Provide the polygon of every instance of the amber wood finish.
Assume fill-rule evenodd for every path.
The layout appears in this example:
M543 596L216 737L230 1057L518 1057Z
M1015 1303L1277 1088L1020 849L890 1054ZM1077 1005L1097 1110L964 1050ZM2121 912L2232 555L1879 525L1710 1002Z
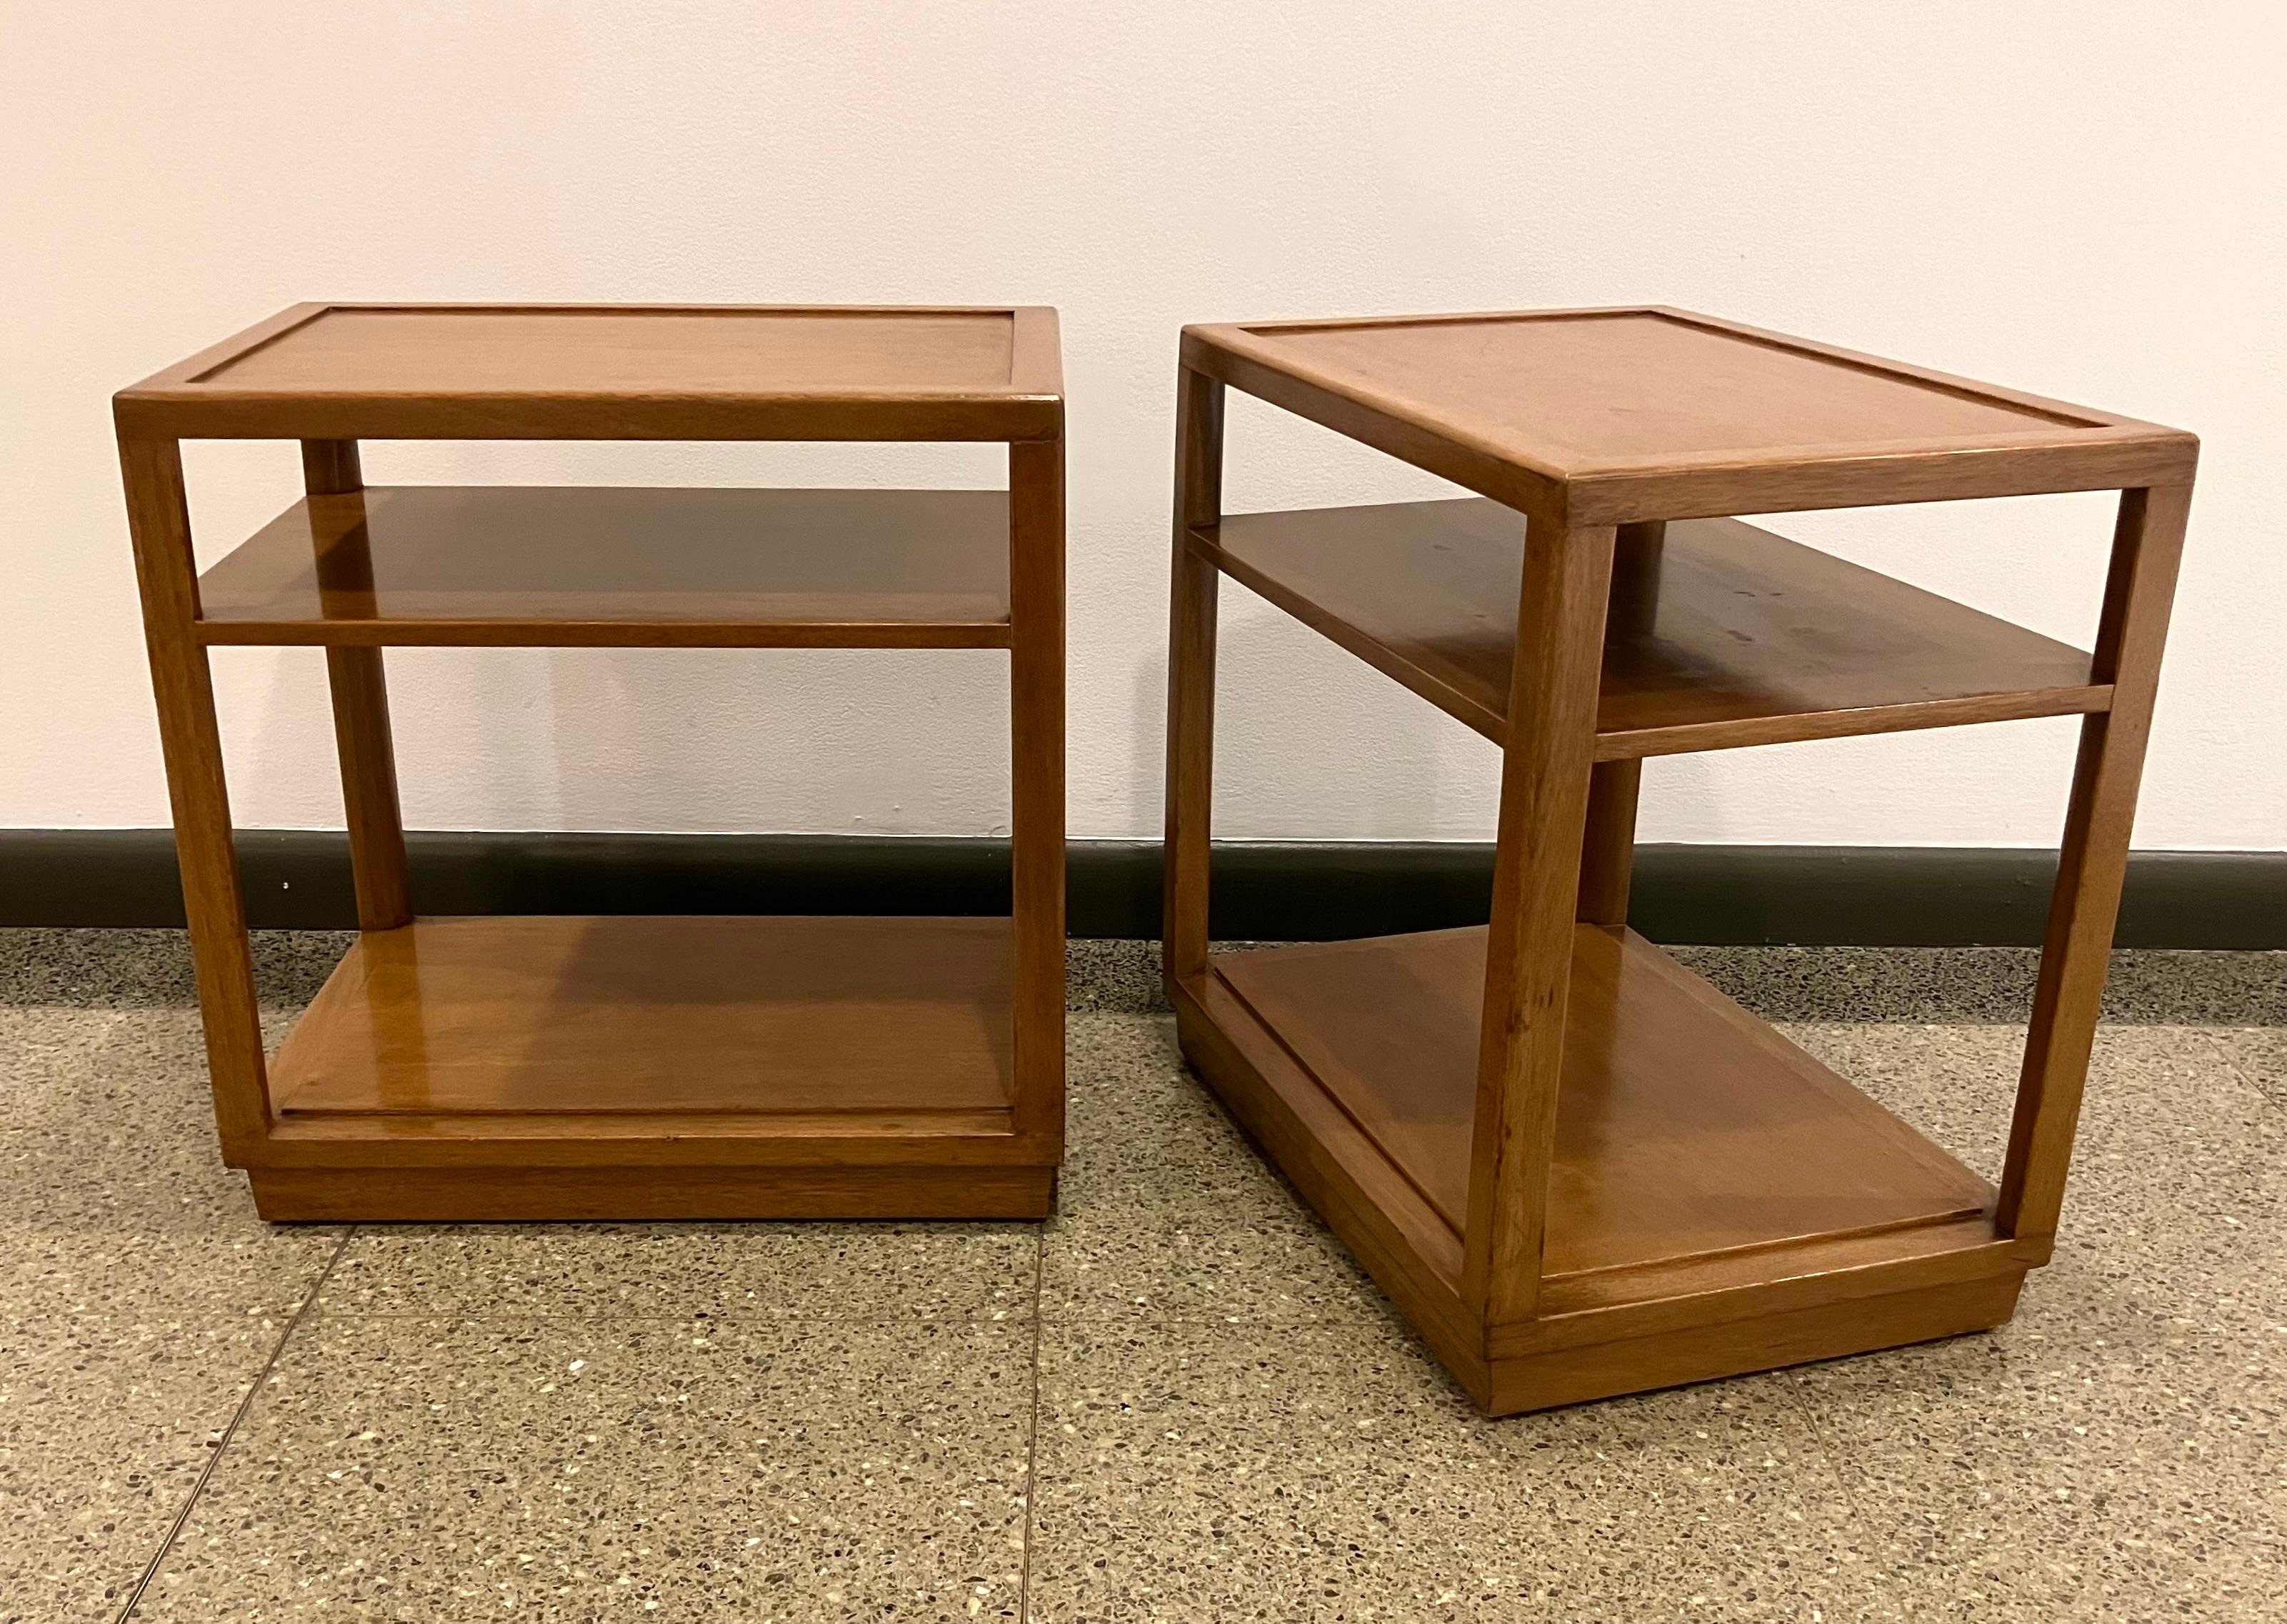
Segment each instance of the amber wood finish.
M1991 1206L1990 1186L1642 938L1603 927L1570 924L1570 985L1549 1164L1550 1210L1539 1264L1543 1280L1974 1216ZM1475 929L1220 955L1213 970L1286 1045L1459 1238L1468 1218L1482 1002L1488 932Z
M208 644L1007 647L1010 642L1009 495L998 491L392 487L298 503L205 572L198 636Z
M2012 1318L2023 1275L2011 1272L1958 1282L1920 1284L1909 1290L1709 1322L1658 1335L1492 1359L1485 1407L1497 1414L1545 1409L1626 1392L1660 1388L1930 1341L1998 1327Z
M1012 622L1017 630L1011 654L1012 802L1011 878L1014 940L1015 1113L1019 1132L1061 1147L1064 1122L1065 909L1064 793L1064 447L1057 442L1017 442L1010 445L1009 545Z
M1063 1132L1064 510L1061 383L1055 313L1039 309L892 311L605 307L301 306L121 394L115 410L225 1159L249 1170L260 1210L275 1220L827 1216L1041 1217L1050 1209ZM1014 748L1012 902L1007 919L415 919L410 907L381 650L387 644L967 647L1009 650ZM328 649L362 935L269 1066L265 1065L205 645L313 643ZM1010 445L1008 492L365 488L358 437L994 439ZM207 572L195 574L178 441L184 434L289 437L302 443L308 495Z
M1393 1298L1484 1408L1509 1413L1978 1330L2009 1318L2025 1272L2049 1258L2102 979L2197 445L2180 432L1674 310L1637 308L1191 328L1183 344L1170 690L1168 986L1185 1055ZM2074 713L2085 733L2006 1172L1998 1191L1625 928L1642 759L1652 755ZM1491 926L1484 930L1207 956L1207 775L1216 582L1230 575L1501 745L1504 772ZM2126 490L2101 628L2089 654L1735 520L1735 513L2109 487ZM1198 428L1223 385L1243 389L1494 499L1245 515L1220 512L1220 434Z
M120 444L126 499L172 812L218 1134L226 1158L251 1153L267 1127L265 1058L208 655L191 636L199 606L188 510L178 443L122 435Z
M1036 309L549 305L506 306L328 304L298 305L120 392L115 408L122 426L139 435L298 439L1052 440L1062 438L1061 379L1053 311Z
M2196 441L2181 432L1669 307L1645 306L1191 327L1184 331L1185 364L1536 517L1600 524L2157 484L2188 479Z
M1616 926L1626 924L1642 772L1640 759L1599 761L1592 771L1580 873L1577 916L1584 922ZM1658 522L1620 526L1616 533L1614 564L1605 622L1606 649L1637 644L1655 634L1666 527Z
M2000 1197L1999 1223L2011 1235L2040 1243L2055 1234L2082 1092L2092 1049L2131 837L2136 796L2190 500L2189 485L2127 491L2122 500L2095 648L2095 670L2115 688L2111 709L2084 722Z
M1179 371L1175 456L1175 538L1170 598L1170 654L1163 854L1163 959L1168 979L1196 976L1206 965L1208 941L1208 893L1211 846L1215 660L1221 578L1214 563L1184 544L1192 527L1214 526L1221 512L1224 394L1223 384L1187 368Z
M1996 1232L1989 1215L1687 1257L1664 1264L1580 1272L1547 1281L1533 1319L1489 1327L1462 1304L1460 1246L1452 1229L1316 1078L1218 972L1179 981L1171 990L1185 1057L1375 1279L1480 1406L1495 1414L1509 1414L1979 1329L2006 1319L2030 1260ZM1963 1317L1962 1295L1972 1296L1990 1318ZM1984 1292L1954 1293L1964 1284L1986 1286Z
M1952 601L1734 519L1673 523L1650 563L1657 578L1628 599L1654 608L1616 622L1604 651L1595 748L1600 760L2100 710L2110 702L2109 685L2093 677L2089 654ZM1519 517L1492 503L1467 500L1231 516L1192 538L1226 573L1498 743L1505 739L1518 636L1514 596L1525 548Z
M1006 1121L1012 1100L1010 923L1003 919L553 916L425 919L399 930L365 932L323 987L272 1062L271 1086L281 1113L513 1114L993 1112Z
M328 647L327 661L360 926L368 931L389 930L410 923L412 909L383 655L379 647ZM363 485L359 448L354 441L305 441L301 447L306 488L312 496L362 503ZM372 558L360 531L324 544L313 543L308 568L321 597L373 591Z
M1041 1168L984 1168L954 1164L939 1167L859 1168L794 1167L759 1180L748 1168L486 1168L479 1177L425 1168L399 1168L381 1185L365 1173L291 1168L257 1168L249 1176L258 1213L270 1222L446 1222L546 1220L1042 1219L1054 1211L1055 1171Z
M1536 519L1527 538L1502 776L1468 1177L1462 1295L1471 1308L1494 1322L1529 1317L1543 1265L1550 1171L1564 1042L1573 931L1597 701L1598 672L1616 539L1611 527L1557 528Z

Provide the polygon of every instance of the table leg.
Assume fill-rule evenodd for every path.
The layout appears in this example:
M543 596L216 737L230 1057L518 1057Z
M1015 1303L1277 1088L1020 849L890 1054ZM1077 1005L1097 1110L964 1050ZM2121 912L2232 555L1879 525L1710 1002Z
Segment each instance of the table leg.
M2044 1250L2055 1233L2101 1002L2129 849L2135 803L2183 539L2191 487L2188 485L2124 491L2093 661L2093 680L2113 685L2111 709L2085 717L1996 1219L1999 1230Z
M328 646L326 654L360 926L364 931L392 929L411 923L413 915L382 648ZM311 495L351 495L364 490L357 441L302 441L305 486ZM320 592L352 592L369 602L375 586L369 545L361 531L321 554L317 563Z
M1221 515L1224 386L1220 381L1183 368L1179 381L1171 590L1164 856L1163 972L1170 984L1202 974L1207 964L1212 816L1212 769L1219 569L1188 545L1189 528L1216 524Z
M270 1120L265 1058L208 653L196 640L197 580L178 441L122 436L120 449L134 552L219 1137L226 1161L240 1166L266 1136Z
M1009 446L1012 783L1011 900L1013 937L1014 1116L1017 1133L1062 1142L1064 1099L1065 926L1064 459L1062 440L1014 442Z
M1564 526L1534 519L1528 529L1504 758L1463 1265L1462 1299L1490 1326L1530 1318L1538 1293L1601 669L1616 536L1614 527Z

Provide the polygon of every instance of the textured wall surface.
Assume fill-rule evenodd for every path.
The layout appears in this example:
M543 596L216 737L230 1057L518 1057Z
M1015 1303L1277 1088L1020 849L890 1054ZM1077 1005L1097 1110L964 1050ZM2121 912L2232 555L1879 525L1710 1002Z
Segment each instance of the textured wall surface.
M150 826L167 820L108 425L109 392L293 300L328 298L1030 301L1062 307L1071 402L1072 831L1115 837L1157 828L1174 337L1184 321L1655 300L1694 306L2194 429L2206 448L2138 842L2179 848L2280 847L2287 823L2287 32L2274 0L2105 3L1450 4L83 4L0 1L0 827ZM1007 820L1000 660L991 654L413 651L391 655L408 821L432 828L985 833ZM1484 743L1235 588L1226 588L1220 833L1254 837L1476 837L1489 831L1495 764ZM1993 845L2054 841L2072 725L2047 722L1656 762L1648 772L1647 839ZM2077 642L2092 630L2109 517L2103 499L2082 497L1782 519L1777 527ZM998 458L969 448L370 447L370 480L993 484ZM339 820L320 657L225 650L218 673L241 822L313 827ZM1437 484L1262 407L1232 412L1231 507L1399 498ZM210 558L297 493L289 446L194 446L194 511Z

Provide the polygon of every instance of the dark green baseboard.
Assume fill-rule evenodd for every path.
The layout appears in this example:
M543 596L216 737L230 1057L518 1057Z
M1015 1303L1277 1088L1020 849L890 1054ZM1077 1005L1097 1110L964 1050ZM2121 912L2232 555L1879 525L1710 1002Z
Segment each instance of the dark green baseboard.
M990 841L818 836L417 833L410 836L416 905L425 913L992 913L1006 906L1007 844ZM1633 923L1657 941L1711 945L2026 946L2039 942L2054 856L2021 850L1650 845L1639 849ZM1217 848L1214 930L1223 939L1311 939L1430 929L1484 920L1492 864L1489 846L1452 843L1259 843ZM0 830L0 926L178 926L183 919L171 840L167 830ZM2132 860L2117 940L2121 947L2225 949L2287 948L2287 852L2146 852ZM239 843L250 923L273 928L346 928L354 923L344 836L331 832L246 831ZM1080 842L1071 846L1069 919L1073 936L1150 938L1159 933L1159 849L1155 843Z

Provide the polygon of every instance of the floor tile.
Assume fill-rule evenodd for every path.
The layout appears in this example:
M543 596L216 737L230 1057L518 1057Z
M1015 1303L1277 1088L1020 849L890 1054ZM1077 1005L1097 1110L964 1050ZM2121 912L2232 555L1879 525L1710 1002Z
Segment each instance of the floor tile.
M2028 1018L2038 983L2040 954L2030 947L1682 947L1671 949L1675 957L1769 1020L1794 1022L2022 1023ZM2109 1025L2287 1025L2287 953L2131 949L2114 952L2104 991L2102 1019Z
M1017 1616L1032 1394L1030 1326L422 1320L343 1318L307 1321L278 1362L136 1615L138 1620L967 1620Z
M2275 1105L2287 1108L2287 1026L2260 1026L2217 1029L2212 1035L2225 1058L2248 1084L2265 1095Z
M1840 1473L1883 1580L1874 1618L2250 1620L2287 1616L2287 1336L2172 1335L2162 1328L2029 1338L2015 1327L2001 1334L1874 1355L1793 1372Z
M2287 1318L2287 1228L2275 1220L2287 1208L2287 1116L2243 1076L2228 1042L2205 1028L2149 1027L2101 1030L2092 1063L2058 1240L2057 1259L2112 1281L2141 1309L2208 1327L2249 1328ZM2023 1033L2002 1027L1791 1027L1790 1035L1990 1178L2000 1171ZM2031 1275L2019 1313L2041 1312L2051 1270Z
M97 1313L65 1318L17 1318L0 1325L0 1620L8 1624L115 1618L188 1497L217 1441L283 1334L283 1323L265 1318L210 1312L177 1319L146 1319Z
M1054 1319L1150 1317L1258 1322L1380 1319L1389 1313L1377 1287L1183 1067L1174 1046L1171 1019L1093 1015L1074 1019L1068 1155L1060 1180L1059 1211L1043 1234L1042 1313Z
M1134 1167L1223 1164L1255 1155L1243 1134L1208 1090L1186 1067L1177 1047L1173 1017L1080 1013L1070 1018L1068 1027L1067 1168L1078 1168L1084 1178Z
M338 1229L268 1227L257 1216L243 1176L221 1165L194 1025L180 1012L135 1010L95 1020L87 1010L14 1010L0 1125L0 1299L19 1317L101 1311L145 1318L204 1314L211 1311L286 1313L310 1290L340 1240Z
M742 1224L592 1224L368 1226L355 1233L327 1283L320 1302L326 1312L401 1315L518 1315L627 1318L748 1317L893 1321L1028 1319L1037 1279L1039 1225L1026 1224L749 1223Z
M1841 1493L1792 1396L1772 1378L1754 1378L1536 1416L1485 1422L1404 1332L1135 1322L1045 1327L1032 1611L1040 1624L1157 1620L1268 1621L1579 1619L1811 1619L1824 1595L1849 1584Z

